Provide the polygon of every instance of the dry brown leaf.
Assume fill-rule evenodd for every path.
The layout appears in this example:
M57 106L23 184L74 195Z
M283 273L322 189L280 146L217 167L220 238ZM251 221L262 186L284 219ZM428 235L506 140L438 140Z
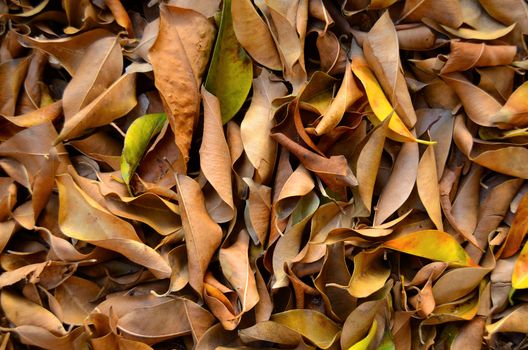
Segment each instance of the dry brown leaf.
M273 116L274 109L272 103L274 99L284 96L287 90L283 82L273 81L273 75L264 69L259 76L253 80L253 93L251 104L240 125L241 136L245 151L250 161L255 168L257 178L261 183L266 184L271 177L275 162L277 150L276 143L270 138L271 129L274 125Z
M373 225L379 225L386 221L407 199L410 195L414 187L417 177L418 172L419 154L418 143L403 143L394 163L391 175L389 179L386 183L380 195L379 200L374 210L374 214Z
M66 121L71 118L78 112L99 96L117 80L121 75L123 68L123 61L120 47L117 37L105 37L96 41L88 47L85 54L79 64L78 69L78 73L74 75L72 79L64 90L63 99L63 107Z
M149 52L150 61L153 67L156 84L165 103L169 121L175 136L175 141L182 158L179 162L179 170L185 172L187 162L189 158L189 149L193 135L194 127L197 122L200 105L200 89L202 75L207 65L214 38L215 28L204 16L195 11L171 6L162 6L160 10L160 27L159 34Z
M258 13L250 0L232 0L231 9L233 16L233 27L237 38L240 43L256 61L270 69L275 70L282 70L282 65L273 38L268 27L265 22Z
M433 146L428 146L419 162L416 183L417 190L421 201L434 224L438 230L443 231L442 213L441 209L440 200L439 181L436 166L435 155Z
M210 261L220 244L222 237L222 229L218 225L209 215L206 210L204 198L198 183L186 176L182 175L177 175L177 182L178 198L181 212L183 228L186 241L189 271L189 283L198 294L202 295L205 274Z
M216 195L223 203L217 206L213 209L210 203L214 203L217 199L206 196L206 206L212 218L219 223L230 221L235 216L235 210L233 202L231 180L231 161L228 147L223 130L219 102L217 98L208 92L202 87L201 91L203 100L204 110L204 129L201 147L199 152L201 169L205 177L214 189Z
M388 12L385 12L374 25L369 33L363 46L365 58L372 69L384 90L396 112L408 127L412 127L416 122L416 117L413 106L401 68L399 56L399 47L397 34Z
M77 186L69 175L63 175L57 178L57 185L59 189L60 202L59 215L59 224L63 233L75 239L86 240L95 245L118 252L135 262L150 269L153 274L162 278L170 276L170 268L166 261L153 249L141 242L132 225L114 216L96 202ZM98 230L92 230L89 224L97 224Z
M511 64L516 54L516 46L511 46L499 45L495 46L487 45L483 43L478 44L456 41L451 41L450 52L447 61L440 71L441 74L445 74L460 71L465 71L475 67L484 67L506 65Z

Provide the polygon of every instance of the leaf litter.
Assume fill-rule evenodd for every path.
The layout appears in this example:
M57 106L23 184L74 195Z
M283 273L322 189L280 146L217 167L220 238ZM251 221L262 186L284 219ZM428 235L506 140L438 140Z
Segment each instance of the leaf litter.
M521 349L527 347L528 231L528 102L527 62L528 8L522 0L337 0L196 0L4 1L0 1L0 349L300 349Z

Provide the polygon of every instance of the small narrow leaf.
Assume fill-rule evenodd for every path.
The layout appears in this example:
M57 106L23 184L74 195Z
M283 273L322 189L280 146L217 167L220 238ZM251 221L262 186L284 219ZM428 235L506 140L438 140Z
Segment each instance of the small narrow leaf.
M120 161L122 178L128 186L134 173L150 142L154 136L160 132L167 119L165 113L158 113L145 115L137 119L132 123L127 131L124 142L124 146Z

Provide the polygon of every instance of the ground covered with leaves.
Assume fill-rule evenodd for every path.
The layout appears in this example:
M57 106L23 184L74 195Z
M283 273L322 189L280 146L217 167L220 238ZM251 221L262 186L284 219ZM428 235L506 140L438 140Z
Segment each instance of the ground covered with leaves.
M1 0L0 5L0 327L0 349L102 350L193 349L455 349L520 349L528 347L528 245L524 242L528 227L528 104L527 60L528 6L524 0L149 0Z

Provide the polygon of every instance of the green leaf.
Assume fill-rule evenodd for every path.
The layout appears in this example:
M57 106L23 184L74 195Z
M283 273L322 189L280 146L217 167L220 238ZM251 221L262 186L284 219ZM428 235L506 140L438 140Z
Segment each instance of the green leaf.
M205 84L206 89L213 94L219 99L221 108L222 120L224 124L234 117L242 106L250 90L253 76L252 63L250 58L237 40L233 28L231 10L231 0L225 0L224 2L220 26Z
M380 344L377 349L378 350L394 350L396 349L392 334L391 333L390 331L385 331L384 336Z
M165 113L158 113L145 115L135 120L130 126L127 131L124 142L124 147L122 152L120 164L122 177L126 184L129 185L130 181L152 138L160 132L167 119Z

